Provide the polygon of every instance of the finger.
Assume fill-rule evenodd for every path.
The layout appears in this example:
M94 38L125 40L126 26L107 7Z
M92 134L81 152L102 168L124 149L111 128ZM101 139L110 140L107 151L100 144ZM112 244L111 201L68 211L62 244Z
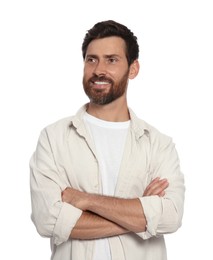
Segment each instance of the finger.
M155 195L154 192L159 186L161 182L162 181L158 179L160 178L157 178L153 180L147 187L145 191L145 194L146 196Z
M63 202L68 202L68 198L66 190L64 191L62 191L61 196Z
M159 185L154 187L152 191L151 190L152 195L157 195L161 196L160 195L163 191L164 196L165 194L165 190L169 185L169 184L167 180L163 180L159 182Z
M168 181L166 179L158 180L160 179L156 180L155 180L148 185L144 192L144 196L158 195L168 187Z
M157 195L160 197L163 197L165 195L165 191L163 191Z
M156 177L156 178L152 180L148 186L147 185L146 190L148 190L155 184L159 182L160 178L158 177Z
M68 202L69 204L69 200L72 193L72 188L68 187L63 191L62 191L61 195L63 203L64 202Z

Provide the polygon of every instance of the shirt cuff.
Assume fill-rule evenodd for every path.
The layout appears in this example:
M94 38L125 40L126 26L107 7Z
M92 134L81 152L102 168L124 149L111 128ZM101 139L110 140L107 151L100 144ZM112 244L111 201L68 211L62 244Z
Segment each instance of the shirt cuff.
M147 223L146 227L146 231L144 232L137 233L138 235L144 239L148 239L153 236L157 236L157 229L160 219L162 215L162 205L161 198L158 196L146 196L139 198L142 205L142 206Z
M80 217L83 211L75 207L70 204L64 202L61 209L57 220L55 226L53 233L53 238L54 244L58 245L68 240L70 236L72 230L76 223Z

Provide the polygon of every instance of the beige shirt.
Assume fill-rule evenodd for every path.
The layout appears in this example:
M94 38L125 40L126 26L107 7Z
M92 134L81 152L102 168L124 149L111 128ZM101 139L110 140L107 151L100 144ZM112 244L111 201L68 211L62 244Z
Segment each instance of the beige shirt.
M41 133L36 150L30 161L31 177L32 219L40 235L51 238L52 260L93 260L94 240L73 240L69 238L72 229L83 212L69 204L61 202L61 192L68 186L87 192L101 194L102 187L100 182L99 167L94 144L84 124L83 116L86 110L84 105L75 116L63 119L45 128ZM141 120L130 110L131 122L117 183L114 196L125 198L139 198L143 207L147 222L146 232L125 234L108 238L111 252L112 260L167 260L164 238L164 234L175 232L180 227L183 213L184 195L185 189L183 176L180 171L178 156L172 139L162 134L154 128ZM143 191L154 177L167 178L169 182L165 197L151 196L143 197Z

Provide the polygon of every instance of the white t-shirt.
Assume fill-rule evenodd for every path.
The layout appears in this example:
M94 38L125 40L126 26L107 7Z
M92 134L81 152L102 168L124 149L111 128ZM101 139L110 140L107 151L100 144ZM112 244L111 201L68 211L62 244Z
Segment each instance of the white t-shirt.
M99 164L100 174L100 180L102 184L102 193L105 195L113 196L115 190L122 157L127 134L130 123L130 121L122 122L111 122L102 120L92 116L86 113L84 119L87 127L94 141L96 149ZM107 238L103 239L97 239L96 244L95 254L93 260L111 260L111 256L110 251L108 240Z

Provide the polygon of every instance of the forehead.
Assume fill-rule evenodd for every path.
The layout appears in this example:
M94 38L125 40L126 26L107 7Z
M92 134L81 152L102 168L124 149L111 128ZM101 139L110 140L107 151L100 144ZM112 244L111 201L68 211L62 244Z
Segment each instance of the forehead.
M126 47L125 42L122 38L115 36L110 36L112 37L107 37L105 38L92 40L88 46L87 50L86 55L96 55L100 56L105 55L114 55L125 56L126 51Z

